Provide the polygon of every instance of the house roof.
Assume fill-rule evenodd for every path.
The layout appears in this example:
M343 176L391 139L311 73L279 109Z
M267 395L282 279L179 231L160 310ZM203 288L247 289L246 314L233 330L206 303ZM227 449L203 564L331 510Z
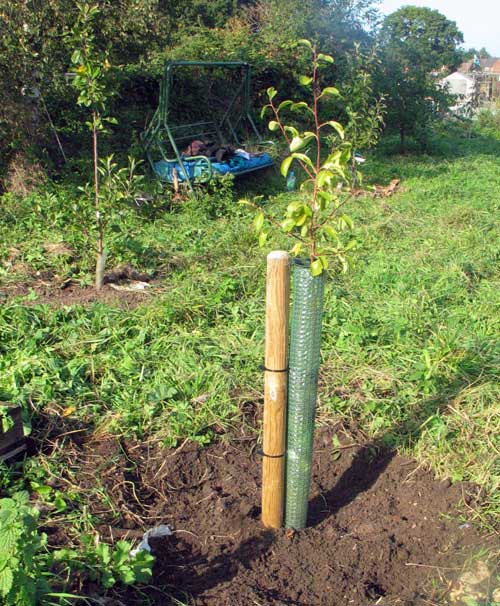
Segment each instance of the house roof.
M483 58L479 59L480 65L481 67L479 71L486 73L500 74L500 58ZM466 74L474 71L473 66L473 61L469 60L461 64L458 68L458 72Z

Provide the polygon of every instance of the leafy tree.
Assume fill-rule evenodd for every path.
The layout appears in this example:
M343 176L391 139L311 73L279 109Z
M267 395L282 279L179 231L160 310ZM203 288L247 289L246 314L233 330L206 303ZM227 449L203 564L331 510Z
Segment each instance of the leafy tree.
M293 255L309 257L311 272L314 276L319 275L328 268L332 260L341 267L343 271L347 271L349 253L356 245L355 240L344 236L343 231L352 228L352 219L343 212L347 201L351 178L349 164L352 151L350 142L346 141L342 124L333 120L321 121L319 107L329 98L340 96L339 90L335 87L322 85L321 72L327 70L335 60L329 55L321 53L307 39L298 41L299 46L306 48L311 59L311 71L300 76L300 85L310 91L311 102L284 100L278 103L276 99L278 92L273 86L267 90L269 102L263 109L262 116L270 112L272 118L269 124L269 130L280 132L287 145L290 153L282 162L281 173L285 178L294 162L302 169L305 177L293 201L289 203L284 216L280 219L260 209L254 220L254 227L259 235L259 244L264 246L269 231L266 225L266 219L296 241L291 250ZM300 130L290 124L290 116L297 113L303 117L304 129ZM332 131L338 134L338 143L333 147L326 145L326 135Z
M354 50L347 58L347 72L346 81L341 89L343 98L342 105L346 115L345 136L351 143L353 147L353 152L359 151L363 152L375 146L378 141L383 126L386 104L385 99L383 95L376 96L374 92L373 74L379 63L376 53L366 53L361 50L360 45L356 44ZM351 156L351 171L355 182L357 181L356 170L356 158L354 152Z
M455 22L449 20L438 11L424 7L406 6L387 16L383 23L380 35L382 46L399 56L406 66L417 65L425 71L438 70L444 66L449 67L459 64L460 59L459 44L463 42L463 34L459 31Z
M116 124L116 119L106 115L106 103L112 93L110 89L107 74L111 66L108 59L108 52L98 52L95 46L94 21L100 13L97 5L77 4L80 12L79 17L68 39L76 45L70 58L75 70L72 83L79 93L77 103L90 111L90 118L86 123L92 135L93 184L83 189L89 198L93 197L95 211L97 235L96 242L96 257L95 286L97 291L102 288L107 254L104 247L104 237L105 227L111 218L116 203L125 198L132 198L140 183L140 177L135 175L135 161L129 157L129 167L120 169L110 156L102 162L99 161L98 134L106 131L106 123Z
M422 7L406 6L385 18L380 34L381 57L382 61L377 79L381 86L381 91L387 95L387 122L389 126L397 129L400 135L401 145L404 146L407 135L414 135L424 148L427 143L428 131L434 120L446 110L451 102L451 97L439 86L433 73L442 68L452 66L460 61L460 55L456 46L464 39L456 24L437 11Z

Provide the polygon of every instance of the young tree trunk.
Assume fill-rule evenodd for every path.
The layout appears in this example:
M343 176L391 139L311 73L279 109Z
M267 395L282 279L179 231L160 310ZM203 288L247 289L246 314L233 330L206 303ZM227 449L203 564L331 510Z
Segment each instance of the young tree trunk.
M93 149L94 179L95 206L97 229L97 250L95 276L95 286L96 290L102 290L104 273L106 258L103 247L103 226L99 203L99 188L98 165L97 131L96 125L93 128ZM93 120L94 124L96 123L97 117L94 113Z

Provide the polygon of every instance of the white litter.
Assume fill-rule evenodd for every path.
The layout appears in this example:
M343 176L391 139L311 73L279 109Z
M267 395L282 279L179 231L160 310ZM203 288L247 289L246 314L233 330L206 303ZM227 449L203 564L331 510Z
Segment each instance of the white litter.
M129 280L130 281L124 281L119 284L113 283L109 283L109 286L114 289L120 291L128 291L132 292L137 291L143 291L150 287L150 284L146 282Z
M170 526L162 524L158 526L150 529L145 532L141 541L138 546L130 551L131 556L136 556L139 551L144 551L151 552L151 547L149 543L149 538L159 538L167 536L171 536L173 532Z

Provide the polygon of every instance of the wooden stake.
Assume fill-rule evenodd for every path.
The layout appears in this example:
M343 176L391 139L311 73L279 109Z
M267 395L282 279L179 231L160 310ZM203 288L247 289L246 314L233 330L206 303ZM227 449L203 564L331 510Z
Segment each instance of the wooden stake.
M263 437L262 516L264 527L279 528L283 525L284 503L284 485L286 434L286 419L288 348L288 328L290 281L290 264L288 252L283 251L272 251L267 258L266 314L265 357L265 375Z

